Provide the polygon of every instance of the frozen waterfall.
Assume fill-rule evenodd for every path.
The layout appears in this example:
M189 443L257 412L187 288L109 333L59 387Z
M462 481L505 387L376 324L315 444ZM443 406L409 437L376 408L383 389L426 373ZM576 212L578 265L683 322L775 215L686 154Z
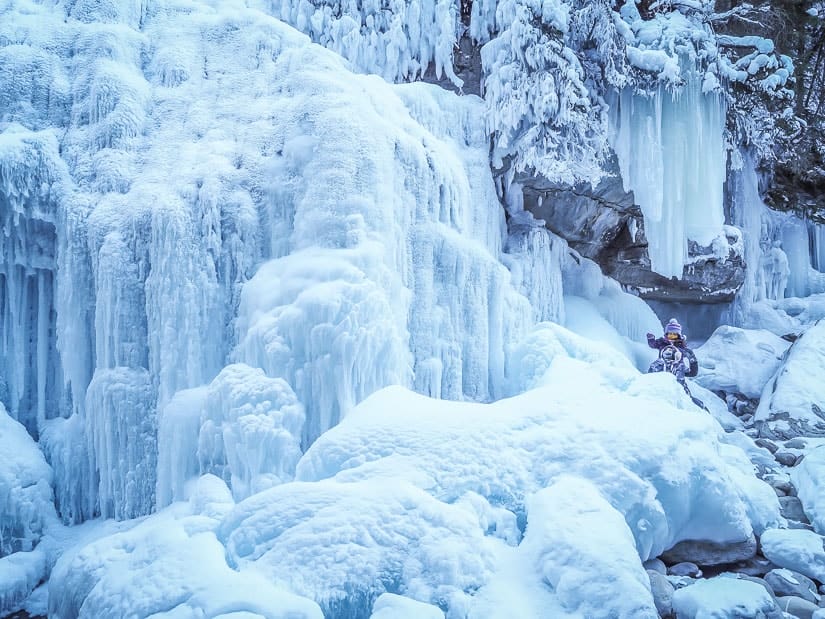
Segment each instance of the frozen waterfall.
M681 278L688 253L688 239L693 240L703 246L709 246L722 232L724 221L723 189L726 173L726 153L724 143L725 103L719 92L703 92L702 82L696 75L688 75L684 85L676 92L664 85L658 85L650 95L627 88L613 95L610 118L610 140L617 154L625 190L634 192L636 202L642 209L652 269L665 276Z

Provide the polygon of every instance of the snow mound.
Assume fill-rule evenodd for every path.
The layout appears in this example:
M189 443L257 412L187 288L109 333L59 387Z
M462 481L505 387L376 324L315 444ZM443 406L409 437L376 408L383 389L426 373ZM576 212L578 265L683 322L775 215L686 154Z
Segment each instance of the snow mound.
M32 551L44 533L44 527L54 515L51 484L52 472L42 453L23 426L8 415L4 406L0 403L0 483L0 558L20 551Z
M486 405L432 401L399 388L388 388L371 397L309 449L297 466L297 478L306 481L333 478L343 481L383 478L407 479L444 501L451 502L470 490L516 513L524 513L524 498L546 486L564 471L590 480L625 517L635 538L639 554L646 560L684 539L707 539L722 542L746 539L777 519L777 499L770 488L753 477L750 464L739 448L719 445L719 427L707 414L695 408L676 382L663 375L639 375L621 390L610 384L610 374L602 376L580 361L557 356L543 378L544 386L513 398ZM740 479L754 479L754 483L740 488ZM478 475L479 463L484 463L483 476Z
M595 618L621 617L654 618L658 617L650 590L649 579L637 555L634 537L623 516L610 505L597 488L585 479L562 475L550 486L529 498L527 526L522 546L532 559L543 579L553 590L563 608L568 612ZM625 593L621 596L614 595L617 588ZM606 588L604 582L610 582L612 586Z
M145 519L132 529L99 539L75 552L65 554L55 566L49 589L49 616L59 619L69 618L164 617L170 619L183 617L232 615L290 619L322 619L323 615L315 602L285 592L255 573L240 574L226 565L225 551L213 532L220 519L232 505L231 494L223 482L214 476L201 477L191 503L179 503Z
M809 518L815 529L820 534L825 535L825 444L806 453L803 461L791 470L791 478L797 490L798 496L802 502L806 514Z
M754 419L761 427L762 435L786 439L796 436L825 436L825 381L821 381L821 368L825 366L825 322L820 321L807 329L792 345L785 361L774 377L766 386Z
M724 576L700 581L677 590L673 593L673 608L679 619L691 619L749 617L762 617L766 619L782 619L783 615L773 598L764 586L755 582Z
M695 350L700 367L700 372L695 381L707 389L724 391L728 393L739 393L749 398L755 399L760 397L763 389L779 368L790 343L768 331L762 330L748 330L726 325L717 328L708 340L701 346Z
M372 600L383 593L401 590L415 599L433 601L480 586L491 567L492 558L476 515L468 508L443 503L407 481L400 478L347 483L326 480L314 483L299 482L282 485L251 497L238 505L221 525L220 534L226 544L228 557L244 574L249 567L273 582L289 583L290 590L320 602L327 616L355 616L371 607Z
M444 619L444 613L437 607L419 602L399 595L388 593L380 595L373 607L373 612L369 619Z

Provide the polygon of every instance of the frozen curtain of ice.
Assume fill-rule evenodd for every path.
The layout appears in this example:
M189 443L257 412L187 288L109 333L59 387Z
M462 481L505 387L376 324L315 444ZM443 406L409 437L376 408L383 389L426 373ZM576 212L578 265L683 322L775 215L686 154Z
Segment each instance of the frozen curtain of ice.
M55 500L64 522L79 522L96 515L129 519L184 495L184 480L196 473L214 473L229 482L237 498L289 478L299 454L361 399L387 384L402 384L434 397L487 401L505 395L506 351L538 318L562 318L561 242L537 226L530 234L531 252L514 240L510 265L525 262L518 282L503 265L507 230L490 171L483 101L420 84L394 87L377 78L350 74L339 59L272 17L240 6L219 10L211 5L72 3L52 7L21 1L8 7L2 23L4 66L14 61L15 72L0 72L6 105L0 137L0 198L4 220L2 282L4 400L10 413L39 438L54 472ZM275 459L265 455L273 444L281 451Z

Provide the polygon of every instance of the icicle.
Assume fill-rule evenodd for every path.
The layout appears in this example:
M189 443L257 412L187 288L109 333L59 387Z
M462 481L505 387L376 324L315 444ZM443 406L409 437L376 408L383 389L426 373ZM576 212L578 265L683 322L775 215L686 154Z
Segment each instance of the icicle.
M631 89L625 89L613 99L610 138L618 158L625 190L634 192L636 202L642 208L652 270L668 277L681 277L687 254L688 238L707 246L721 233L724 220L722 192L726 171L726 155L723 139L725 111L723 100L717 93L703 94L700 80L691 72L681 92L673 93L662 86L651 96L633 93Z

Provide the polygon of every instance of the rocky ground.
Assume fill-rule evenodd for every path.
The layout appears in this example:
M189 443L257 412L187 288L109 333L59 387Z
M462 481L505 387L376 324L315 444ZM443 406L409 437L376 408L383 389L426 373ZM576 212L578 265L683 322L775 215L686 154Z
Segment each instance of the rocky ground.
M825 619L825 552L821 547L822 538L815 533L791 480L791 469L802 462L808 449L823 443L819 438L796 437L783 441L760 437L760 428L754 422L758 401L741 395L718 392L719 396L726 400L729 410L743 422L745 434L749 435L760 449L760 457L753 462L758 477L773 487L780 502L783 517L788 520L788 529L766 531L762 537L739 545L723 547L707 542L690 542L678 544L660 557L645 563L660 616L664 618L684 619L698 615L675 612L674 597L679 590L702 581L718 578L732 578L757 584L767 591L773 602L760 610L758 615L747 613L712 615L722 617L756 617L770 619ZM785 550L798 539L808 559L801 562L799 554Z

